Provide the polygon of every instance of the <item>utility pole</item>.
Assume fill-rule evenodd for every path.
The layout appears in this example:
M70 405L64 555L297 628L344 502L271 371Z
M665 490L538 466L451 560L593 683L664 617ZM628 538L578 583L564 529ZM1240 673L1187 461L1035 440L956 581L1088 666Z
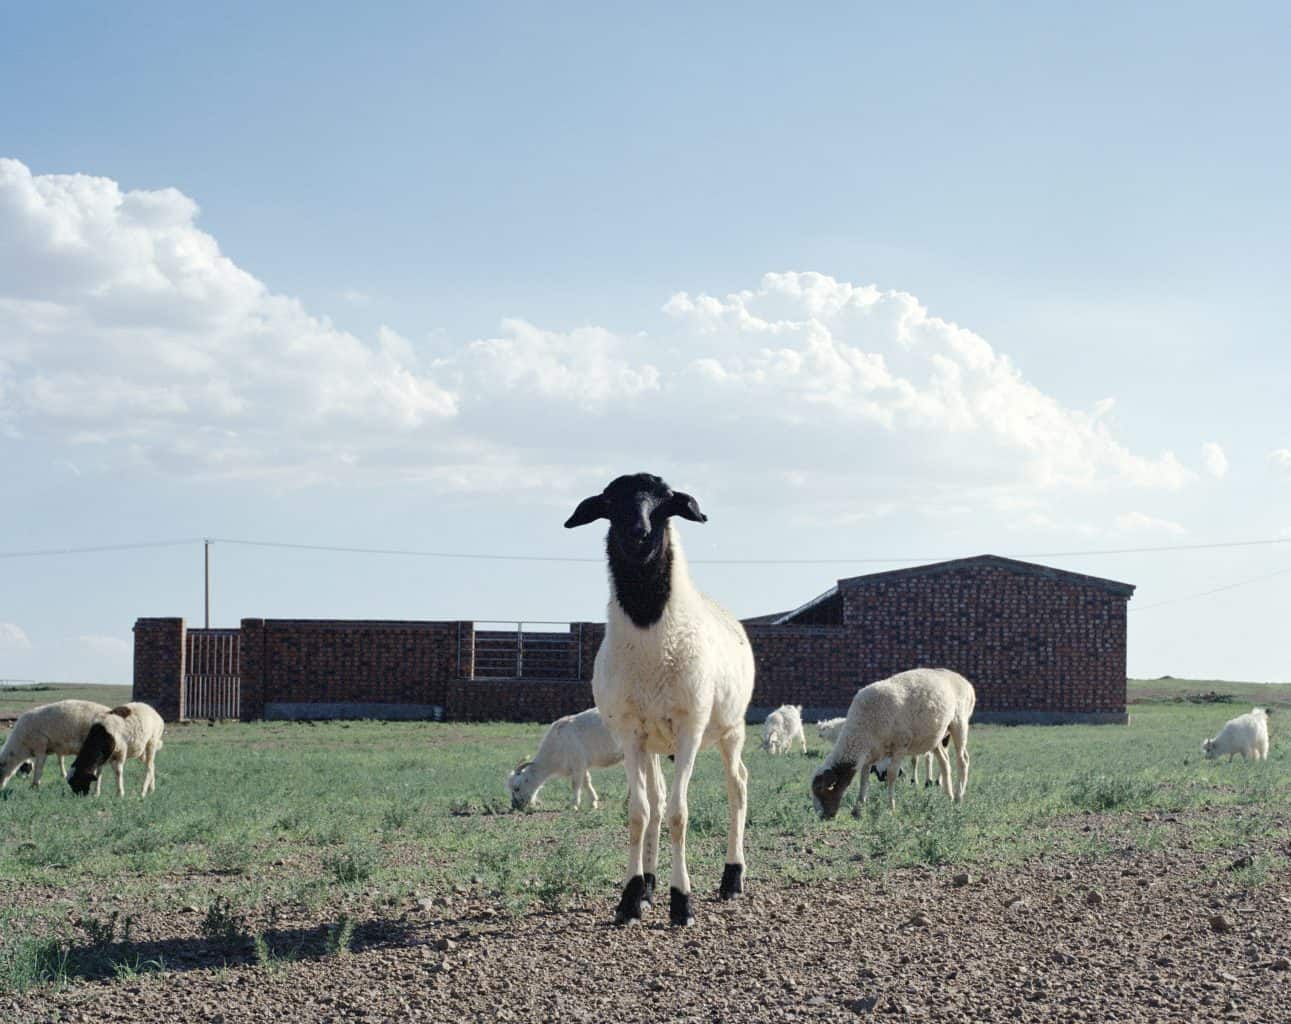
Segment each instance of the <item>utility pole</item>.
M209 630L210 626L210 551L211 543L210 539L203 539L204 551L204 628Z

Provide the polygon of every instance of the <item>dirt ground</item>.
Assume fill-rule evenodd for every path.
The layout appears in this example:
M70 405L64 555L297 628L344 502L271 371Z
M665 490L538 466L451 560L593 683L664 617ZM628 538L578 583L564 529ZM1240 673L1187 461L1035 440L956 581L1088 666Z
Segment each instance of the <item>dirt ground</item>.
M0 1020L16 1024L50 1021L120 1022L405 1021L882 1021L1242 1021L1272 1024L1291 1020L1291 878L1269 875L1254 886L1231 851L1127 850L1098 862L1043 861L963 878L959 868L896 871L839 883L772 888L752 877L745 899L723 904L701 893L692 929L670 930L665 906L657 907L640 927L616 929L608 925L617 893L569 911L508 916L486 902L464 895L416 899L356 924L348 953L325 955L326 921L278 919L264 930L274 949L296 948L296 958L258 965L249 946L222 946L200 936L196 907L175 915L143 915L122 955L164 960L165 971L0 996Z

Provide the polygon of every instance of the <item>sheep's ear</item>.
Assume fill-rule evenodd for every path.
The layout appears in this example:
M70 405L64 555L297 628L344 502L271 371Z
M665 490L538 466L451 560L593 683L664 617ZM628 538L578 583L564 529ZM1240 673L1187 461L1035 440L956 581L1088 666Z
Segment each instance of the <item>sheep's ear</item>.
M691 521L703 523L707 521L707 516L702 513L695 498L683 492L674 492L665 504L664 509L668 516L679 516Z
M607 504L603 494L598 494L584 499L577 507L574 512L564 523L565 528L572 528L588 524L602 518L608 518Z

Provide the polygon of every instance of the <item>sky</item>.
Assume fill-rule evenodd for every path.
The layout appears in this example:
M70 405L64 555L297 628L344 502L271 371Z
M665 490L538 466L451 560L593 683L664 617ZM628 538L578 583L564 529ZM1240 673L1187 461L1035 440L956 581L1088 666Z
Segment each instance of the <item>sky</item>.
M139 4L0 5L0 679L129 682L134 619L157 614L203 620L203 538L212 538L212 626L247 617L601 619L607 597L599 531L560 528L575 504L622 472L653 471L697 498L710 522L679 527L699 585L742 616L793 608L845 576L991 551L1130 583L1130 674L1288 681L1285 622L1291 588L1291 142L1283 124L1291 102L1291 9L1275 4L1015 5L691 5ZM526 560L428 557L424 552L525 556ZM178 543L53 555L38 551Z

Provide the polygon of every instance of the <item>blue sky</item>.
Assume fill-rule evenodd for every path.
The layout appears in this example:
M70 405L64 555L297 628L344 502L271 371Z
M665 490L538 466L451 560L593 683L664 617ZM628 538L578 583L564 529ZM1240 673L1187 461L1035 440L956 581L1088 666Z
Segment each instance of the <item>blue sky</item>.
M1291 573L1203 598L1192 594L1291 568L1288 276L1291 266L1286 8L1272 5L1086 5L1067 11L942 4L896 13L875 5L626 7L261 5L57 4L0 9L0 294L0 552L210 535L353 546L595 557L596 537L559 528L571 505L618 473L648 468L698 496L711 522L684 530L692 559L948 557L1288 539L1267 547L1056 559L1053 564L1132 582L1131 672L1289 679L1281 637ZM215 547L215 622L248 616L598 618L605 599L603 573L592 563L471 562ZM139 614L201 615L200 546L0 561L0 677L128 680L130 625ZM743 615L793 606L865 564L697 567L701 585Z

